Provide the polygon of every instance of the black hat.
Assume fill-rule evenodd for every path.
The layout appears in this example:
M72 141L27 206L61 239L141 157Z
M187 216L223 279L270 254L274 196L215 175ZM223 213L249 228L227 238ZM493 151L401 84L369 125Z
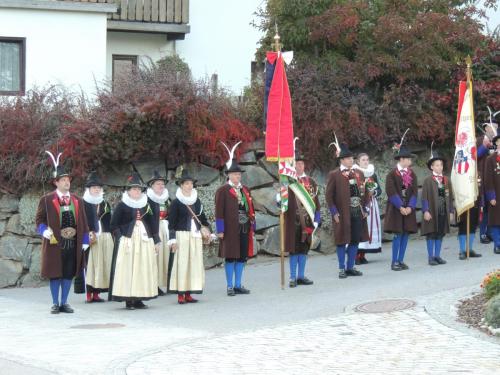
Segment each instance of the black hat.
M338 156L339 159L341 159L349 157L353 157L353 153L351 152L346 144L341 144L340 147L340 152Z
M228 168L226 169L225 174L233 173L237 172L244 173L245 171L241 169L237 162L233 159L231 163L230 168Z
M296 151L295 156L295 161L305 161L307 160L304 154Z
M496 131L497 132L495 136L493 137L492 141L491 141L494 146L496 147L496 142L500 137L500 133L498 128Z
M140 176L137 172L132 172L127 178L126 188L127 190L133 187L139 187L142 189L146 188L145 187Z
M54 180L56 181L63 177L71 177L71 174L65 170L64 166L60 165L61 166L57 166L56 170L53 173Z
M399 160L401 158L414 158L417 156L414 154L412 154L406 146L401 146L397 152L396 153L394 157L395 160Z
M446 159L440 155L437 151L432 151L431 156L427 162L427 165L430 170L433 162L437 160L441 160L443 163L443 165L446 161Z
M186 169L182 168L182 171L180 175L177 179L176 184L179 185L180 185L187 181L192 181L194 185L195 184L197 180L190 176L189 171Z
M100 186L100 187L104 186L104 184L98 175L96 171L92 171L88 176L85 185L85 187L88 188L92 186Z
M160 175L159 171L155 169L151 178L147 181L147 185L150 186L156 181L164 181L165 183L167 182L167 178L163 176Z

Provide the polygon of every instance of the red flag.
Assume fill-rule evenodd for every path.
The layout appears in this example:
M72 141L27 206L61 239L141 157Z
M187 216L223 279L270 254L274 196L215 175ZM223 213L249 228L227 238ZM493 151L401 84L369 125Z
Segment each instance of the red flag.
M292 115L291 98L285 70L283 56L281 52L267 52L267 64L275 65L268 97L267 102L266 134L265 141L265 151L267 160L271 161L284 160L290 160L294 159L293 130L293 122Z

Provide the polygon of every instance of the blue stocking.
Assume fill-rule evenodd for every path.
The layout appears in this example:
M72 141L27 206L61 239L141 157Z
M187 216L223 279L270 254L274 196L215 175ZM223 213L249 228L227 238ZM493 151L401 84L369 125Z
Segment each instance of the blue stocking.
M337 248L337 254L339 265L339 269L345 269L345 265L346 249L346 245L338 245Z
M401 239L399 252L398 257L398 262L401 263L402 263L404 259L405 253L408 243L409 238L409 234L407 233L403 233Z
M427 239L426 241L428 256L429 260L430 259L433 257L434 245L436 241L436 240L431 239Z
M348 255L347 268L348 270L352 270L354 267L356 257L358 250L358 243L354 244L349 244L347 248Z
M290 269L290 279L292 280L296 280L297 276L296 277L297 271L297 267L298 263L299 255L295 254L291 254L289 257Z
M61 284L61 279L51 279L49 284L53 302L54 305L59 305L59 291Z
M307 259L307 255L305 254L299 254L298 257L298 278L300 279L304 279L305 277L305 268Z
M466 251L466 235L464 234L459 234L458 237L459 241L460 253L465 253Z
M442 238L440 239L436 239L435 242L434 256L436 257L440 257L440 254L442 246Z
M399 250L401 243L402 234L395 234L392 243L392 263L396 263L398 260L398 256Z
M233 277L235 269L235 263L233 262L225 262L224 268L225 267L226 280L227 284L227 288L233 288Z
M469 250L473 250L473 246L475 238L475 233L470 233L469 238Z
M62 286L61 301L61 305L63 305L67 303L68 297L71 287L72 283L72 279L62 279Z
M237 288L241 288L242 284L242 276L245 263L243 262L236 262L235 267L235 287Z

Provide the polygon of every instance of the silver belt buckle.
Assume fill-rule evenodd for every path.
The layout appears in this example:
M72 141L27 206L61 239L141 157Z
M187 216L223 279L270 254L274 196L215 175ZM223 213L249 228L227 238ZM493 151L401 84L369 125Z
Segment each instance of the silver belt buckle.
M361 198L359 197L351 197L350 200L350 206L354 208L357 207L359 207L361 204Z

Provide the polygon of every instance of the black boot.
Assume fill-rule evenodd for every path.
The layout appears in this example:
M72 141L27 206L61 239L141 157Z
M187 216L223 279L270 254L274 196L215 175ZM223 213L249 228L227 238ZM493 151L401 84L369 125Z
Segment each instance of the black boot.
M500 247L496 246L494 248L494 253L496 254L500 254Z
M484 244L488 244L491 243L491 240L487 234L482 234L480 237L480 243Z

